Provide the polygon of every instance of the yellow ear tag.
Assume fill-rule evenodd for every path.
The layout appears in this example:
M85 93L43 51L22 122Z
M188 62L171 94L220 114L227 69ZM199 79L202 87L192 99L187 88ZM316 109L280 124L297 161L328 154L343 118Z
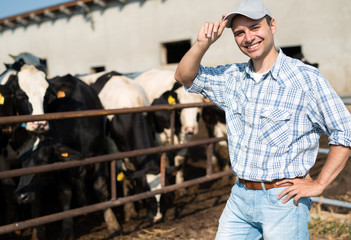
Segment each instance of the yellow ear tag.
M3 94L0 94L0 105L3 105L4 103L5 98L1 95Z
M176 104L176 101L174 97L170 95L168 98L168 103L174 105Z
M65 153L61 153L61 156L66 158L70 155L66 152Z
M120 182L124 180L125 176L123 172L120 172L117 176L117 178L116 178L118 182Z
M204 98L204 102L211 102L208 98Z
M64 91L60 90L57 92L57 98L62 98L66 97L66 95Z

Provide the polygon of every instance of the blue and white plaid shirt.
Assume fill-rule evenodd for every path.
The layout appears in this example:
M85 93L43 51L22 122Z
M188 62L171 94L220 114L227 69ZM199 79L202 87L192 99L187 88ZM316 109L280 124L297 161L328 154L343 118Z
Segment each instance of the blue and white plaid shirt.
M186 88L188 92L201 93L225 111L226 115L230 158L234 174L243 179L255 181L271 181L276 179L289 178L306 175L314 164L318 151L320 134L324 133L329 135L329 144L351 146L351 114L333 89L316 68L307 65L298 60L288 57L280 50L279 55L273 67L257 83L253 77L252 62L219 66L213 68L201 66L197 77L190 88Z

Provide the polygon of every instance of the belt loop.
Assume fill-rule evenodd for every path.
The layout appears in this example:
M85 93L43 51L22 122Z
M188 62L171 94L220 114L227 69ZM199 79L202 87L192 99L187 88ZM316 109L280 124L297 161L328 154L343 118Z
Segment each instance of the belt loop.
M260 182L260 183L262 187L262 189L263 191L267 191L265 187L265 186L264 182Z

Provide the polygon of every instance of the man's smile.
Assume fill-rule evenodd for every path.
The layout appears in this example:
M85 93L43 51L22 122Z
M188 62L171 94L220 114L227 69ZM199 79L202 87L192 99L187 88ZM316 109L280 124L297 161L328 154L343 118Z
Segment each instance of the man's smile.
M256 43L245 47L250 51L253 51L258 49L258 45L259 46L261 42Z

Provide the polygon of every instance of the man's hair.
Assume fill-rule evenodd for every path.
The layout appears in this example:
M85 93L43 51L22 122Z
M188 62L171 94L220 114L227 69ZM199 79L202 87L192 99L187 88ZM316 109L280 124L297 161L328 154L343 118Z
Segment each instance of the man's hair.
M265 18L267 22L268 26L272 25L271 24L271 21L272 19L269 15L265 15Z

